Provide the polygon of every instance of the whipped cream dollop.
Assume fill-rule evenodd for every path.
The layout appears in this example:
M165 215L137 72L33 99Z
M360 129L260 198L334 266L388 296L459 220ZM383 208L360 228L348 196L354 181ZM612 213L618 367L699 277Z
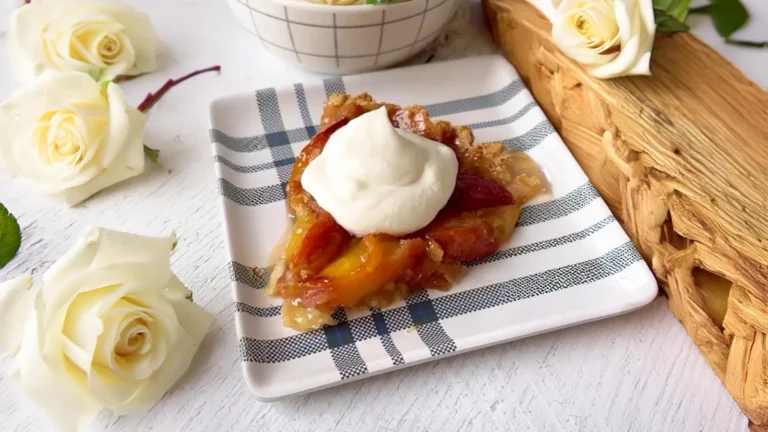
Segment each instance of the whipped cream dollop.
M322 153L307 166L301 178L302 187L347 231L357 236L375 233L382 233L400 236L414 232L428 225L448 201L454 190L458 169L458 162L452 149L445 145L394 127L390 123L385 106L354 119L331 135Z

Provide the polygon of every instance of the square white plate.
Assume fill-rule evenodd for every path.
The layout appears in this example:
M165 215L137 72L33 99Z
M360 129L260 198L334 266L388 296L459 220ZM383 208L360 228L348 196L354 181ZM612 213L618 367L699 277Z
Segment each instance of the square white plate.
M211 106L211 131L231 264L237 329L245 378L258 399L267 401L323 388L446 356L630 311L647 304L658 294L655 278L513 69L501 56L486 56L339 78L317 79L280 88L268 88L218 99ZM389 308L362 313L336 312L341 325L299 334L282 326L279 314L280 300L264 296L265 276L254 276L254 268L266 267L271 250L279 240L287 222L283 187L289 176L293 160L317 129L325 96L342 91L352 94L368 91L375 99L403 105L422 104L434 117L471 126L478 142L500 141L513 148L525 151L538 162L552 184L552 193L524 206L513 239L492 257L472 267L465 278L448 292L421 292Z

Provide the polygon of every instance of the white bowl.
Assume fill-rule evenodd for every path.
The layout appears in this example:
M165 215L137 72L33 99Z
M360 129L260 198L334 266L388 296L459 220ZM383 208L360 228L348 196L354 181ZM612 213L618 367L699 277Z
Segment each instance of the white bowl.
M376 5L333 6L309 3L303 0L227 0L229 6L240 23L258 37L264 48L286 61L300 68L320 73L344 75L386 68L403 61L419 52L432 42L455 12L459 0L413 0L401 3Z

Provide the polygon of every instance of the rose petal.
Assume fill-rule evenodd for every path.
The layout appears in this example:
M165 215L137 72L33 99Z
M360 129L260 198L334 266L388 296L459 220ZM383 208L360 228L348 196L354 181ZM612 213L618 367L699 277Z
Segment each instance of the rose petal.
M124 285L117 286L109 285L100 288L92 289L87 285L84 286L78 283L84 290L76 294L71 300L67 308L65 317L61 330L62 334L71 342L72 346L65 353L84 371L88 371L96 354L97 344L105 329L101 316L101 311L111 307L121 295L121 288L125 290Z
M195 340L192 335L182 331L175 345L169 347L169 352L173 353L153 375L151 379L145 381L145 385L135 396L130 402L116 409L119 414L125 413L132 408L152 404L160 400L164 395L179 379L186 371L191 363L195 353L199 347L200 340ZM210 321L204 323L207 327L210 323Z
M88 268L93 260L98 250L99 249L89 246L98 241L101 230L97 228L91 228L61 257L43 274L43 281L46 285L62 278L66 278L68 274L76 274Z
M48 16L44 5L30 3L24 7L18 7L12 15L8 33L8 45L14 79L19 83L23 83L43 73L47 69L43 60L46 56L39 38L48 23Z
M101 60L90 52L88 47L84 46L80 40L76 36L72 30L78 31L76 25L74 29L66 28L59 31L66 35L55 42L56 53L66 53L71 54L74 50L79 58L79 60L70 56L63 56L59 55L59 70L79 70L90 67L96 68L105 66ZM54 28L53 31L59 30Z
M100 365L94 365L90 372L87 389L99 402L102 407L116 412L116 407L120 406L134 398L144 385L143 381L128 380L116 378L112 370Z
M92 350L87 351L65 336L61 336L63 352L67 359L73 363L83 374L88 374L92 366L92 359L93 355ZM100 322L98 327L101 327ZM95 339L94 344L95 346Z
M143 133L145 116L134 108L127 105L122 92L116 84L109 84L107 91L110 109L110 127L104 148L98 158L98 166L102 167L101 174L89 182L77 187L73 187L62 191L60 194L69 205L74 205L86 199L96 193L110 186L141 174L144 170L145 160L143 152Z
M645 28L642 24L642 18L634 0L614 0L614 8L620 31L621 41L621 49L618 55L609 63L590 70L593 75L599 78L609 78L624 75L636 65L642 54L640 51L641 46L640 43L644 36L647 41L650 38L652 44L653 36L645 36Z
M104 295L93 312L100 314L107 312L122 296L135 295L139 297L153 296L162 297L162 278L169 278L169 269L163 268L162 263L158 265L126 263L105 268L66 275L54 283L46 283L41 290L50 317L56 314L56 320L46 324L55 331L63 331L66 316L73 300L78 303L78 297L85 295L90 291L112 287L103 291Z
M152 237L142 236L101 228L94 228L98 234L95 241L90 246L98 249L91 265L93 269L106 268L116 264L133 263L145 264L164 268L161 275L152 275L157 278L157 286L166 287L167 279L171 278L170 265L170 255L173 245L171 237Z
M140 310L149 317L144 319L151 337L151 347L147 353L135 356L115 356L117 368L107 368L103 356L114 356L114 343L110 344L105 339L99 344L100 352L97 356L100 360L94 367L88 383L89 391L99 399L107 407L118 412L129 405L134 396L149 384L146 382L156 380L158 372L171 358L180 354L170 349L175 345L180 330L176 321L175 313L171 306L162 296L143 295L140 300L146 307L139 307L121 302L118 308L109 311L116 316L125 317L128 312ZM115 330L107 330L110 334L122 328L109 318L110 324L104 324Z
M39 410L48 418L55 429L70 431L83 430L102 408L84 393L78 385L80 378L73 375L61 360L61 355L50 355L51 351L61 353L62 348L60 339L46 335L45 318L45 306L40 295L34 300L34 307L18 352L15 357L8 375L13 385Z
M182 301L176 301L173 303L180 328L197 344L201 342L208 330L213 320L213 316L202 307L186 299Z
M44 284L55 281L60 282L79 276L87 270L99 270L126 263L151 266L142 268L144 273L133 276L132 272L137 270L132 267L124 269L119 273L125 273L124 278L114 274L98 278L95 272L90 278L102 279L103 284L125 282L136 277L147 278L155 282L150 286L164 286L171 277L170 266L170 253L172 246L171 237L161 238L140 236L96 227L86 230L86 232L69 251L53 264L43 277ZM62 289L43 289L46 294L46 301L51 301ZM91 289L104 287L97 284ZM69 299L73 296L69 294L65 296ZM124 295L122 290L119 294Z
M166 297L172 302L189 301L188 297L191 293L191 291L185 287L183 283L174 275L166 288L165 293Z
M143 160L143 132L146 116L127 104L123 91L118 85L111 83L107 88L107 98L110 109L110 127L107 140L111 145L100 154L101 165L107 167L112 166L117 156L122 152L123 148L128 147L132 150L131 155L141 155Z
M628 70L627 75L651 75L650 66L651 54L650 50L642 54L633 67Z
M120 318L120 321L111 322L112 328L109 333L118 332L122 330L125 316L138 313L145 317L144 321L150 334L152 346L148 354L137 356L116 358L118 370L114 371L129 379L143 379L149 376L164 361L167 354L166 348L166 342L174 343L177 337L176 318L173 307L159 295L145 292L139 297L127 297L108 313ZM106 366L110 363L104 360L106 356L115 356L115 343L108 345L100 342L100 352L97 357L100 363ZM120 339L118 338L110 337L110 339Z
M551 23L556 19L556 11L557 7L552 0L528 0L531 4L537 8Z
M0 284L0 354L15 355L20 346L25 329L26 323L33 306L33 295L30 291L32 284L32 278L30 274L26 274Z
M130 402L115 409L119 413L123 413L133 407L151 404L159 400L185 372L212 322L213 316L201 307L188 300L179 298L180 290L178 286L170 290L177 293L172 295L176 318L178 320L177 329L178 335L172 345L167 347L167 352L173 354L167 356L161 367L155 371L145 385ZM159 345L152 348L159 349Z

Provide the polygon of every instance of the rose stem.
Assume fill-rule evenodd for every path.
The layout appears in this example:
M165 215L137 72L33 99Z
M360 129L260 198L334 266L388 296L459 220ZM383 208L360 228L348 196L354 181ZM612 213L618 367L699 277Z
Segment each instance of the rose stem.
M163 84L163 86L154 93L148 93L144 100L138 105L137 109L142 112L146 113L149 109L153 107L158 100L173 87L195 76L209 72L220 72L221 67L219 65L195 71L177 79L170 79Z
M748 47L759 48L768 48L768 41L757 42L757 41L736 40L732 39L725 39L726 43L731 45Z

